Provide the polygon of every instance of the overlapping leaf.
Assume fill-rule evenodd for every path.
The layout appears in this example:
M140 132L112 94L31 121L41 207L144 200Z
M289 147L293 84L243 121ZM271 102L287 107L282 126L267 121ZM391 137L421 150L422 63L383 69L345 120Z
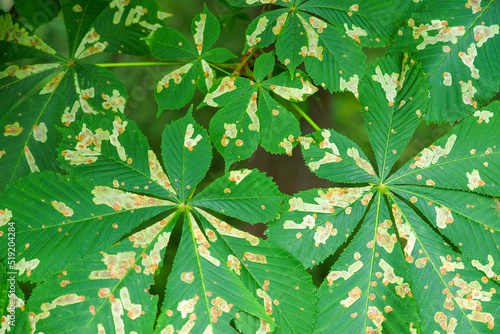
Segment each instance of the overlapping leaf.
M224 77L206 96L201 106L206 105L217 107L223 107L215 114L210 123L210 132L215 146L225 159L227 169L235 161L246 159L254 153L259 144L268 151L272 153L285 153L291 156L293 147L297 144L296 139L300 134L299 124L295 117L267 92L272 92L288 100L295 101L302 101L318 90L308 80L307 76L302 72L297 70L293 78L286 72L266 80L265 79L271 72L274 66L274 53L262 54L255 62L256 82L245 78Z
M425 118L430 121L443 121L451 122L463 118L485 104L498 91L499 83L499 51L500 47L499 26L500 8L497 1L463 1L442 0L430 2L417 12L408 16L407 21L399 31L390 50L393 54L404 50L412 52L416 60L421 61L430 86L430 96L429 111Z
M147 39L153 55L164 60L172 60L182 58L196 58L196 59L169 73L158 83L155 95L158 105L158 115L165 109L175 110L185 106L193 97L197 85L204 94L213 87L215 74L210 63L222 63L235 56L228 50L223 48L210 49L220 36L220 25L217 19L208 9L205 4L205 10L192 20L192 34L196 47L192 47L188 41L177 31L167 27L160 29Z
M395 16L390 14L393 6L389 1L367 1L361 4L347 4L341 1L312 0L296 2L275 2L276 5L287 7L287 9L277 9L264 14L255 19L247 28L246 47L265 47L276 41L276 54L279 60L292 71L304 61L308 74L316 83L331 91L340 91L349 90L357 95L357 86L360 79L364 74L365 64L365 57L359 45L380 46L387 44L395 29ZM231 4L239 6L258 5L256 1L231 0Z
M360 84L360 95L371 143L376 153L379 166L377 173L353 142L331 130L322 130L301 139L305 161L311 170L321 177L340 182L368 182L370 187L312 190L296 194L289 202L289 211L282 213L280 219L270 226L269 240L289 250L309 267L337 250L341 244L347 245L320 288L316 332L385 332L389 333L449 331L483 333L494 328L500 303L497 288L499 267L498 244L499 209L497 182L500 164L497 153L499 102L494 103L470 117L391 176L390 169L425 112L426 99L424 77L419 67L405 54L401 68L395 59L389 58L377 61L370 69L373 73ZM370 206L367 212L359 203Z

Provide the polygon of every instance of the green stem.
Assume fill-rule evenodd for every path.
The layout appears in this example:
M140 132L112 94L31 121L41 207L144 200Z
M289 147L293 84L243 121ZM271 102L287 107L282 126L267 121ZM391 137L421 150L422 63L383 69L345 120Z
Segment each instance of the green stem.
M143 66L160 65L167 66L184 65L188 63L189 62L124 62L120 63L101 63L93 64L102 67L124 67L139 66Z
M308 122L314 129L319 131L321 129L306 113L297 105L293 103L292 104L292 105L301 116L308 121Z
M224 73L227 75L231 76L231 73L226 71L219 67L211 63L210 65L215 68Z

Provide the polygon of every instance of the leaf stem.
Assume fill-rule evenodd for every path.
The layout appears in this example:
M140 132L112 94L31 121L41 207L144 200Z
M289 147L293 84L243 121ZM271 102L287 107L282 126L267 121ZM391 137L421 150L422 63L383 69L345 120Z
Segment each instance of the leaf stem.
M296 110L314 129L319 131L321 129L306 113L297 105L293 103L291 103L291 104Z
M224 73L227 75L231 76L231 73L227 71L224 70L218 66L212 63L210 63L211 66Z
M124 62L120 63L99 63L93 64L102 67L122 67L141 66L145 66L160 65L167 66L184 65L190 62Z

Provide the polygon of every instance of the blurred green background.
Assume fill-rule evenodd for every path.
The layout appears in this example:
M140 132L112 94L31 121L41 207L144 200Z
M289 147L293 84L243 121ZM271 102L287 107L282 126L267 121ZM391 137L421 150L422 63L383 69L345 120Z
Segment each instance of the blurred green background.
M153 150L160 156L161 134L166 124L185 115L187 108L175 111L166 111L157 119L157 105L154 99L154 93L158 80L177 67L153 65L147 66L109 67L123 82L129 94L125 113L127 117L135 121L147 137ZM370 145L359 102L352 93L337 93L331 94L321 88L318 93L302 106L313 120L322 128L332 128L357 142L375 165L375 160ZM313 188L335 186L332 182L320 179L310 172L304 163L299 148L294 149L292 156L270 154L259 148L255 154L248 160L236 163L232 168L257 168L271 176L284 194L292 195L296 192ZM216 1L206 1L209 10L219 18L223 25L221 36L215 47L226 47L240 57L244 46L246 28L251 20L266 10L266 6L254 7L234 12L224 5L223 0ZM202 0L175 1L158 1L161 10L175 14L165 21L167 26L177 29L191 42L191 19L204 9ZM434 124L428 125L422 122L409 145L402 155L395 167L396 168L447 132L451 126L447 124L440 125ZM63 19L60 14L55 20L39 28L35 33L62 54L67 55L67 42ZM159 61L153 57L138 57L122 55L98 54L85 60L97 63L111 63ZM166 262L157 280L156 292L161 296L176 250L178 241L173 238L167 250ZM214 148L214 161L204 182L209 183L224 173L224 161ZM317 285L323 280L336 258L335 254L310 271ZM206 107L194 111L195 119L206 128L217 109ZM265 238L265 224L254 225L228 220L232 224ZM385 48L375 49L365 48L368 63L385 55ZM314 130L304 119L300 120L303 135ZM196 107L204 97L198 91L192 103ZM4 8L8 10L8 2L3 2ZM205 188L202 183L197 190Z

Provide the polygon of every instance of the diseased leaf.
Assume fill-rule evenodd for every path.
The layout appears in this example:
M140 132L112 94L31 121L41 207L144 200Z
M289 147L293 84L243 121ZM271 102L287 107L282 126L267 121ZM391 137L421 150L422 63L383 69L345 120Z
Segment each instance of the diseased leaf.
M198 125L192 116L192 107L187 115L181 119L173 122L165 127L162 136L162 157L165 162L165 169L176 192L180 201L185 202L190 194L192 193L198 184L205 176L210 166L212 159L212 149L207 131L202 127Z
M247 159L254 153L257 148L259 141L260 123L257 114L257 91L251 90L218 111L211 120L210 125L210 132L213 139L214 137L214 145L224 158L226 162L226 171L236 161Z
M315 298L313 294L316 290L309 275L307 275L300 263L284 251L273 245L246 232L241 231L233 227L202 210L197 208L197 212L207 235L212 238L212 244L219 249L222 257L227 260L227 264L232 271L241 278L244 284L253 294L265 308L268 315L272 316L277 326L276 332L309 333L313 327L315 310ZM245 321L252 332L272 327L269 324L252 316ZM240 313L240 317L236 319L236 323L243 320L248 313Z
M363 332L406 333L418 327L419 321L415 301L407 279L408 275L404 257L401 251L389 212L379 192L354 239L345 250L330 272L318 291L319 299L319 311L316 326L316 332L331 332L342 333Z
M63 87L70 77L62 78L66 71L54 77L53 82L48 84L48 89L44 88L30 98L24 100L13 108L7 111L0 120L0 127L3 131L0 140L0 168L2 176L0 180L0 190L8 184L23 176L36 172L47 170L58 171L55 149L60 136L56 131L54 125L58 123L57 117L64 99L62 92Z
M387 184L405 184L424 185L450 189L458 189L475 192L496 197L500 196L500 188L497 184L498 180L500 160L500 153L498 141L500 137L500 102L494 102L463 121L458 125L428 148L426 148L415 157L414 161L410 161L392 176L388 179Z
M247 30L247 41L246 48L255 46L264 47L274 42L277 35L276 48L276 54L279 60L293 72L298 65L305 61L307 72L316 83L331 91L342 91L347 89L357 94L357 84L364 73L365 63L365 57L359 44L359 35L363 36L367 32L358 27L348 28L345 34L338 25L346 20L344 15L350 18L345 9L333 7L336 3L320 1L301 1L296 3L288 2L284 3L276 2L276 5L291 7L287 10L277 10L261 15L250 24ZM395 25L393 19L388 20L382 19L375 24L368 18L360 14L358 19L375 30L369 30L379 32L383 30L380 24L386 24L391 27L385 30L381 36L364 43L372 45L379 44L381 38L385 39L382 43L386 43ZM366 14L376 8L380 12L383 6L375 2L361 6ZM320 17L312 16L306 12L311 12L322 16ZM330 19L336 26L326 22L325 19ZM360 8L357 4L351 8ZM343 3L339 6L346 7Z
M428 102L428 87L425 76L421 71L421 67L405 54L401 66L395 59L389 58L377 61L369 67L368 74L359 86L361 91L360 100L365 121L378 165L378 173L383 179L387 175L411 138L419 123L416 119L425 114Z
M246 43L243 52L246 52L250 48L256 46L262 48L266 47L275 42L281 30L288 15L288 11L285 9L278 9L263 14L252 21L248 26L246 33Z
M349 139L331 129L325 129L297 139L302 144L302 153L305 161L310 170L320 177L336 182L345 182L356 183L375 182L379 179L375 171L359 146Z
M405 24L399 31L390 50L391 53L396 54L403 50L412 52L414 59L421 62L430 84L430 102L428 112L425 118L429 121L443 121L452 122L463 118L485 104L498 90L499 82L499 69L496 65L499 61L500 37L498 39L500 10L496 1L462 1L440 0L428 2L420 11L411 14Z
M73 263L48 279L34 290L28 304L31 313L30 320L32 328L42 332L88 333L105 332L145 331L152 332L159 298L150 294L149 290L154 281L153 276L163 265L162 259L176 219L174 213L147 228L133 234L126 239Z
M149 197L101 186L97 186L70 178L66 178L51 172L32 174L8 187L3 196L2 204L11 212L12 220L16 222L16 242L18 246L15 269L18 273L17 279L23 281L41 281L51 275L62 270L66 265L79 259L97 249L101 249L111 244L145 220L173 206L173 202ZM6 239L5 235L1 238Z
M152 55L160 59L166 60L170 60L189 57L196 57L196 52L188 41L177 31L168 27L162 27L156 31L153 35L147 38Z
M483 271L489 279L493 277L500 271L500 255L497 247L500 243L499 231L500 223L498 199L475 194L458 191L412 186L393 186L400 196L413 204L429 221L439 232L449 238L471 262L476 269Z
M463 255L455 252L435 234L425 222L412 210L405 204L396 199L391 198L392 211L399 231L404 231L404 238L408 237L408 243L405 249L405 256L408 263L409 273L409 280L412 293L415 297L418 312L421 319L421 330L425 333L444 329L483 333L488 332L494 328L494 319L498 318L500 302L497 292L498 284L496 284L474 268L468 258L464 259Z
M158 28L162 27L162 19L171 15L170 14L158 11L158 6L154 0L141 1L137 0L129 1L85 1L81 2L69 1L62 5L66 25L68 29L68 39L72 44L70 50L70 54L79 59L101 52L108 52L138 55L149 55L148 45L140 39L147 37ZM76 35L70 29L75 29Z
M169 180L165 174L155 154L150 148L147 140L134 122L117 116L99 114L94 116L87 115L80 121L67 128L60 128L63 140L59 147L59 160L63 169L83 180L96 183L102 186L168 198L177 201L176 193Z
M353 3L337 0L330 1L320 0L311 0L303 3L297 7L301 10L310 12L319 16L323 17L338 28L344 31L347 35L355 40L363 46L378 47L388 44L396 30L396 22L394 14L394 6L392 2L387 0L370 0L352 4Z
M231 318L238 318L238 311L243 310L272 323L271 317L266 314L264 309L244 286L242 282L226 263L225 259L221 256L219 248L214 243L214 238L211 234L208 240L204 235L193 215L191 213L184 223L183 231L179 247L167 285L166 298L158 321L156 333L179 330L186 332L197 329L200 331L220 333L237 333L230 325Z
M46 44L36 35L32 35L23 27L9 14L0 15L0 48L2 51L0 54L0 63L15 61L22 59L32 59L30 58L47 59L53 61L58 61L64 59L55 50Z
M342 188L314 189L297 193L288 202L288 211L282 212L278 220L271 223L267 232L270 241L284 248L297 258L307 268L318 265L341 246L353 232L357 224L362 218L373 195L371 187L359 188Z
M216 180L193 199L190 204L213 210L235 218L239 219L252 223L263 223L273 219L280 208L283 198L273 181L257 170L242 169L230 172Z
M304 61L305 53L301 48L308 43L307 35L304 33L303 22L301 22L299 14L292 12L288 14L288 15L282 27L279 32L276 43L276 54L279 61L287 66L290 70L292 72ZM305 47L306 51L307 47Z
M74 55L80 43L84 38L84 37L89 31L92 24L100 13L111 3L105 0L91 1L93 0L69 0L61 2L61 8L63 13L68 39L69 51L70 55ZM116 8L119 10L120 7Z
M200 65L200 61L195 60L169 73L163 77L161 81L158 82L155 94L155 98L158 104L158 108L157 117L166 109L170 109L173 110L182 108L183 107L192 100L196 89L197 71Z
M200 14L195 17L192 22L191 29L198 54L201 55L205 53L205 51L209 50L218 39L220 34L220 25L217 19L214 15L210 13L205 3L204 5L204 11Z
M293 148L297 145L296 137L297 139L301 133L299 123L295 116L287 110L274 99L265 91L261 90L257 111L261 121L261 132L260 144L265 150L275 154L283 153L283 149L291 157Z

